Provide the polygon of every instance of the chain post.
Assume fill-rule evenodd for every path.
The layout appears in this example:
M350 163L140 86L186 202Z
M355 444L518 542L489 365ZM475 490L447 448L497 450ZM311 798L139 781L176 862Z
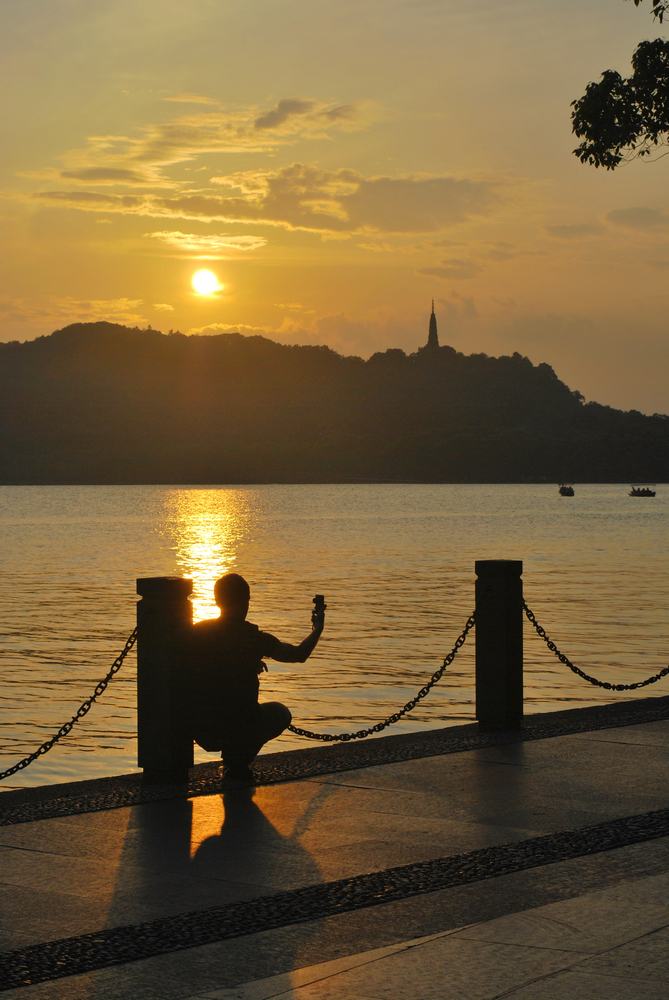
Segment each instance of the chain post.
M476 600L476 715L481 731L494 731L520 728L523 715L523 629L522 560L480 560L475 563L477 578L475 586Z
M142 768L144 780L148 783L188 782L188 769L193 766L193 740L188 730L185 709L187 698L186 681L183 668L184 645L192 620L192 606L188 596L192 593L192 580L178 577L138 578L137 591L143 598L138 603L137 676L138 744L138 766Z

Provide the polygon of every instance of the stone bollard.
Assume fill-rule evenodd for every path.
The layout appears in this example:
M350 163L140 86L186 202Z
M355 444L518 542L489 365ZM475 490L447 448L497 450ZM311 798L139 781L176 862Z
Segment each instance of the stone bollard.
M184 712L186 701L185 679L183 672L183 641L192 622L192 606L188 598L192 591L192 580L176 577L138 578L137 591L143 599L138 602L137 675L138 740L138 766L143 768L144 780L149 783L188 782L188 769L193 766L193 741L188 732Z
M476 716L481 730L488 731L520 728L523 714L523 654L522 561L500 560L487 560L475 562L477 578L475 588L476 604Z

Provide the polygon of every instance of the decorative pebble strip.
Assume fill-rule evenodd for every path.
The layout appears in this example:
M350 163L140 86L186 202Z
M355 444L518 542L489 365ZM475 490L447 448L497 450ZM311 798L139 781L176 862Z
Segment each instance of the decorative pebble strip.
M601 823L575 831L559 833L404 866L238 902L37 945L0 955L0 991L86 973L120 964L327 917L406 898L603 852L669 835L669 809Z
M475 723L423 732L380 737L360 742L313 747L262 755L253 763L256 784L265 785L386 764L495 746L669 719L669 696L665 696L527 716L521 731L481 732ZM220 761L198 765L191 770L189 785L144 785L140 773L100 779L20 789L0 793L0 826L122 807L151 801L214 794L222 789Z

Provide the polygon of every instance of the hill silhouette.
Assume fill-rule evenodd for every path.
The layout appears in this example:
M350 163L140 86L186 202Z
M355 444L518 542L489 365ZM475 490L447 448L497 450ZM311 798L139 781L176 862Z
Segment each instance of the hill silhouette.
M365 360L342 356L325 346L284 346L261 336L188 336L98 322L72 325L34 341L0 344L0 482L14 484L341 482L348 481L501 482L543 481L665 481L669 479L669 418L588 403L559 380L549 364L534 364L519 354L496 358L480 354L466 356L447 346L408 355L394 348Z

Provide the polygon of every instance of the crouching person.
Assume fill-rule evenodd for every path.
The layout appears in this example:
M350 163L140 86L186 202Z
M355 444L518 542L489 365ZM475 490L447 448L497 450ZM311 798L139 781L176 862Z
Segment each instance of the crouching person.
M301 644L295 645L285 643L246 620L250 598L250 588L245 579L236 573L228 573L217 581L214 588L215 600L221 616L194 624L190 655L191 725L193 738L206 751L220 751L224 764L223 777L250 784L254 781L250 764L265 743L281 734L291 722L291 711L279 702L259 703L259 676L266 668L264 657L288 663L304 663L317 644L324 627L324 606L312 614L313 631Z

